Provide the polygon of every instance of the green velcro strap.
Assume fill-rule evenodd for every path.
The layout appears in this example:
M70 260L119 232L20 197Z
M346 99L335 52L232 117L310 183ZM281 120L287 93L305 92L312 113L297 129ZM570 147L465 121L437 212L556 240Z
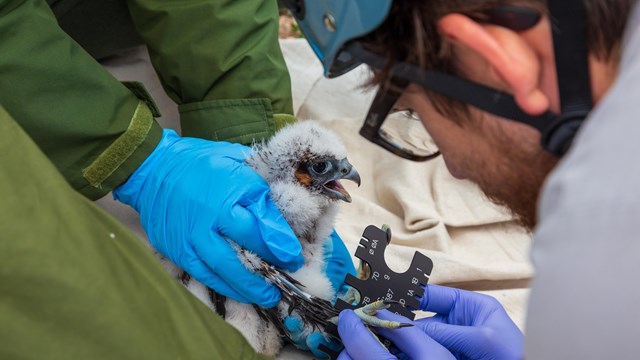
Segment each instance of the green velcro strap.
M127 130L121 135L86 168L82 172L84 178L88 181L91 186L98 188L117 168L121 166L144 141L152 126L154 117L152 112L145 101L139 101Z
M293 115L289 114L275 114L273 115L275 124L276 132L287 125L292 124L297 122L297 118Z
M141 82L133 81L123 81L122 84L128 88L137 98L145 102L149 108L154 118L157 118L161 116L161 113L155 102L150 94Z

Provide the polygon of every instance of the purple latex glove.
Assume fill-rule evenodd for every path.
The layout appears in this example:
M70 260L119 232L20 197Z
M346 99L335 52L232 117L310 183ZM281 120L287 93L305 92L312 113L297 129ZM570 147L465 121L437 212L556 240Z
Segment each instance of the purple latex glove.
M523 355L523 336L496 298L474 292L434 285L427 285L421 301L420 310L435 312L435 316L414 321L415 327L396 329L376 329L380 334L393 342L400 350L397 357L403 359L418 359L422 358L439 359L455 359L502 360L521 359ZM394 359L397 358L381 346L357 319L354 314L350 315L344 310L340 316L338 329L346 349L341 355L341 359ZM387 320L397 320L398 316L382 310L377 317Z
M358 360L362 359L375 360L397 359L397 357L389 352L371 333L362 323L355 313L351 310L345 310L340 313L338 327L339 333L345 347L339 356L337 360ZM448 350L425 334L420 327L407 327L398 329L375 329L382 335L386 337L402 350L401 358L420 359L456 359ZM403 317L387 311L382 311L377 314L381 319L398 321L406 323L411 321Z
M435 285L427 285L425 289L425 293L421 300L420 310L435 312L436 316L418 320L414 323L428 335L451 351L460 359L483 359L502 360L521 359L523 355L523 335L508 315L502 306L495 298L474 292Z

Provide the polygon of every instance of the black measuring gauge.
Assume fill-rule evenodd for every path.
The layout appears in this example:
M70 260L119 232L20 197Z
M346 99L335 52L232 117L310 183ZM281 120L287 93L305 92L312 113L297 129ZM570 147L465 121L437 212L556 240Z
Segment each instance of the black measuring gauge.
M411 262L409 269L403 273L398 273L390 269L385 261L385 251L391 240L390 231L386 231L370 224L364 231L354 255L368 265L367 278L360 279L348 273L344 282L358 291L357 303L348 303L341 299L337 299L335 306L338 310L359 308L378 300L389 300L395 302L390 305L389 311L406 317L411 320L415 320L415 315L410 309L419 309L419 300L424 294L423 286L427 285L433 266L432 260L423 254L416 251ZM322 345L318 348L327 353L333 360L340 354ZM338 338L337 327L330 323L325 330ZM384 345L388 347L392 344L386 339L380 338Z
M424 294L423 286L427 285L433 266L432 260L420 252L415 253L408 270L403 273L394 272L386 265L384 253L390 241L389 233L375 226L368 226L364 232L354 255L369 266L369 276L365 279L360 279L349 274L345 279L345 283L355 288L360 295L358 304L349 304L339 299L335 307L341 310L348 308L358 308L378 300L389 300L394 301L389 310L412 320L415 318L415 314L407 308L419 309L419 300Z

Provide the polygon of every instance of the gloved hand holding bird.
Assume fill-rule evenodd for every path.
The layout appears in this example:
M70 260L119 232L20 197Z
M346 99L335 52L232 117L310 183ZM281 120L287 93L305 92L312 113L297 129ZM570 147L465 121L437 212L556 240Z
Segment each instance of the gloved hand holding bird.
M255 254L228 240L247 269L262 276L281 290L282 298L274 308L263 308L253 304L242 303L218 294L184 272L177 275L183 284L201 300L242 333L256 351L274 357L281 349L285 338L301 349L312 351L317 356L325 356L316 348L320 344L335 348L337 341L324 332L324 326L330 321L337 321L338 311L333 307L343 278L333 280L327 267L331 260L327 258L333 251L332 247L344 245L333 229L340 201L351 202L351 197L339 180L350 180L360 185L360 175L347 159L346 149L336 135L313 121L303 121L283 128L268 141L255 144L246 155L246 164L255 170L270 186L270 196L300 241L305 264L295 272L287 272L268 264ZM377 309L360 311L361 317L375 321L369 317ZM377 303L374 307L385 306ZM349 257L348 262L353 267Z

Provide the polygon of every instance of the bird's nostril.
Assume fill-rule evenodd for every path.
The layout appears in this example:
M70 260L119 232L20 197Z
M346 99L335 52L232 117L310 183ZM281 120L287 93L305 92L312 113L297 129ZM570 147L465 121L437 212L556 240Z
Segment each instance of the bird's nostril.
M344 174L348 173L348 169L344 168L342 168L341 172Z

